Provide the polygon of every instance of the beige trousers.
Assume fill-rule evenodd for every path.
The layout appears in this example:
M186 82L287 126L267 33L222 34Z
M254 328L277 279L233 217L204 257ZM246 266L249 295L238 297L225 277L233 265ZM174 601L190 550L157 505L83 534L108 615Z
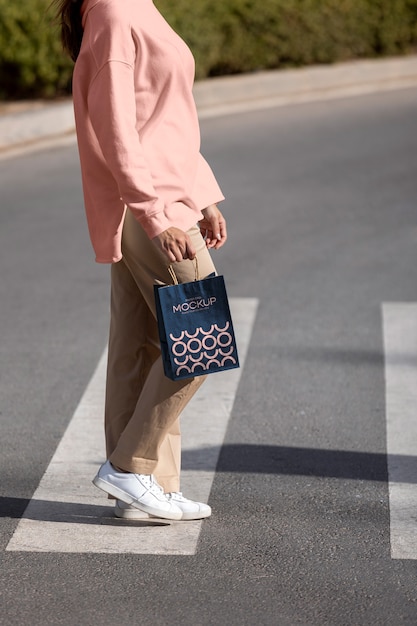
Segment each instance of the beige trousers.
M179 415L205 379L204 376L173 382L164 375L156 319L153 286L156 282L173 283L167 268L169 263L165 256L149 239L128 209L125 220L122 239L123 260L111 266L111 312L105 410L105 428L107 455L113 465L130 472L155 475L165 492L180 491L181 439L179 421ZM188 233L197 252L199 273L202 278L216 270L198 227L194 226ZM190 259L172 265L180 283L190 281L195 278L195 265Z

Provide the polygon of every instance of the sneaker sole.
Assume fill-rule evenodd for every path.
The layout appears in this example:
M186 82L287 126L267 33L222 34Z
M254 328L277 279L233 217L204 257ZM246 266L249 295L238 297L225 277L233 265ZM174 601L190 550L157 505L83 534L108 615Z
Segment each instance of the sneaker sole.
M210 511L198 513L192 514L194 513L189 513L183 512L182 516L182 520L185 521L189 521L203 519L210 517L212 512Z
M115 517L122 519L135 520L143 520L150 519L154 516L149 515L142 511L137 508L133 510L132 509L128 510L115 506L114 513ZM211 516L211 511L204 513L197 514L187 513L189 514L183 512L182 516L181 521L196 521L207 518ZM140 513L145 513L142 517Z
M148 520L152 517L150 515L136 508L137 509L125 509L121 508L116 505L114 509L114 516L120 519L135 520Z
M131 495L112 484L97 476L92 481L95 486L112 496L125 502L144 512L159 518L177 521L181 520L183 516L182 512L179 510L178 512L172 511L163 511L142 503L139 501L134 499Z

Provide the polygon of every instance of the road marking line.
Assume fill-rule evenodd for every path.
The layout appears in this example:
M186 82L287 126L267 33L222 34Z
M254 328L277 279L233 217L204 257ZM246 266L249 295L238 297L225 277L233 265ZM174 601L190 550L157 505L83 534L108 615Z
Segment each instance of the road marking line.
M106 361L105 352L38 487L6 549L12 551L77 553L122 553L184 555L195 554L203 521L166 523L162 520L148 520L141 522L131 522L114 518L107 497L92 485L91 481L103 459L104 444L103 425L103 407ZM207 502L213 481L219 454L223 442L249 345L258 304L255 298L232 298L230 302L238 345L241 368L210 376L182 414L183 451L202 450L199 467L185 467L182 472L181 487L188 497Z
M382 307L385 355L385 379L389 494L391 555L395 559L417 559L417 303L384 303Z

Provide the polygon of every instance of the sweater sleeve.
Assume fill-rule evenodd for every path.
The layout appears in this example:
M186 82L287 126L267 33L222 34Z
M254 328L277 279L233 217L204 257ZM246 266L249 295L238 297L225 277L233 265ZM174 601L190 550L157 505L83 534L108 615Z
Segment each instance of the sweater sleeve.
M91 83L88 94L88 105L91 122L105 160L117 183L121 198L141 224L148 236L152 238L169 228L170 224L165 214L163 201L157 195L136 127L136 109L133 68L128 62L109 60L101 67Z

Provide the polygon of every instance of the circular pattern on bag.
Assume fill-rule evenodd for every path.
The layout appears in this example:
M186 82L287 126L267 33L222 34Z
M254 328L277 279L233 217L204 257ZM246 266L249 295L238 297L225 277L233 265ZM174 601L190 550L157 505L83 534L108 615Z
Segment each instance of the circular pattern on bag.
M178 367L175 375L180 376L184 374L194 374L198 371L205 372L223 367L228 364L231 366L236 365L237 361L235 351L232 333L228 332L230 324L227 321L224 327L220 327L216 324L211 325L208 331L201 327L197 328L194 332L183 331L177 336L171 333L169 337L172 342L171 351L174 356L174 362Z

